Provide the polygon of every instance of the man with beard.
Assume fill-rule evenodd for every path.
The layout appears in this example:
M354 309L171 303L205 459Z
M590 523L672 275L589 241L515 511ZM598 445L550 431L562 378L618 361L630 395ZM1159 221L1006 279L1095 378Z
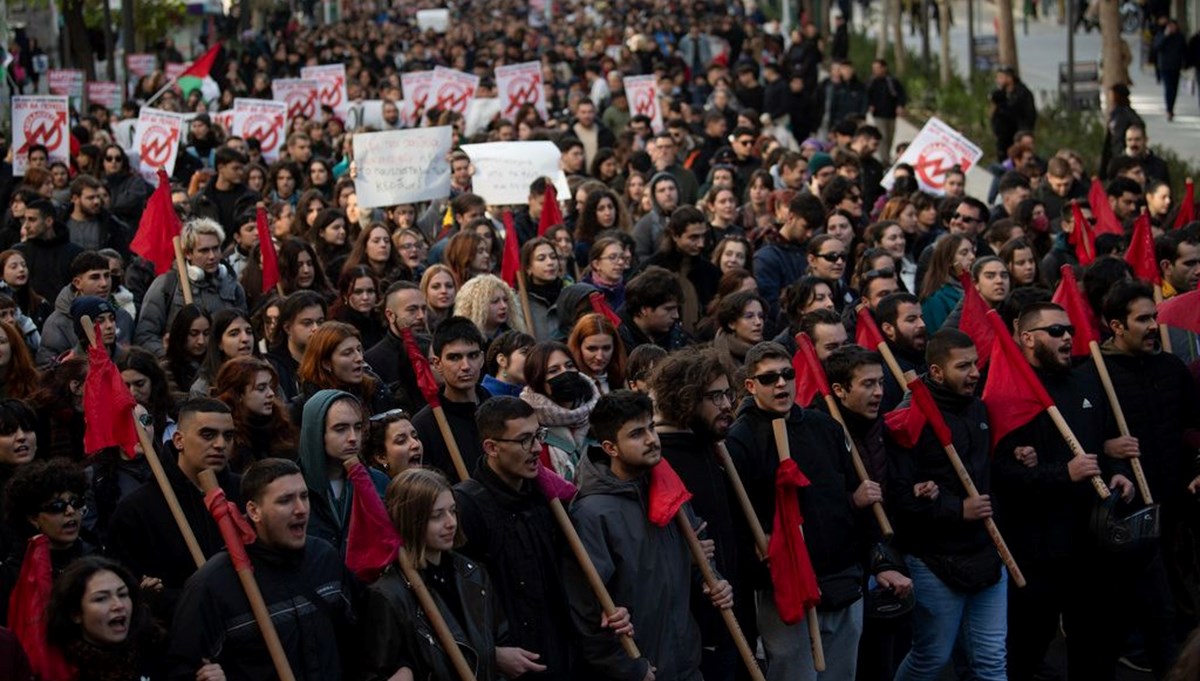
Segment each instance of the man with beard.
M907 371L911 370L922 375L926 370L925 354L927 339L927 332L918 298L910 293L901 292L886 297L880 301L875 310L875 317L881 332L902 370ZM890 371L884 374L884 396L880 409L886 413L900 403L905 391Z
M72 242L87 250L99 250L103 248L113 248L124 256L129 256L130 229L104 208L101 197L101 190L106 187L100 180L89 175L81 174L73 180L70 186L71 209L65 215L65 223Z
M827 669L818 676L814 670L808 631L804 623L784 624L775 603L775 589L765 563L757 563L747 578L756 591L757 623L767 656L767 680L853 679L856 673L857 651L863 625L864 523L873 521L860 510L882 499L878 483L860 482L852 466L843 429L835 420L820 411L803 409L795 404L796 378L789 354L778 343L766 342L754 346L746 356L745 399L728 434L727 445L765 532L775 530L775 479L779 461L772 425L776 419L786 419L791 456L810 483L799 496L806 544L820 587L820 618ZM886 561L878 561L869 570L890 580L897 566Z
M1068 314L1053 302L1027 304L1018 320L1018 341L1025 357L1088 454L1075 457L1045 411L1026 425L1010 433L997 444L992 467L996 497L1005 510L997 521L1028 582L1027 588L1009 590L1008 674L1013 681L1033 680L1057 631L1060 616L1064 617L1070 674L1082 678L1111 678L1114 669L1110 663L1104 672L1092 662L1098 641L1109 635L1096 630L1112 627L1110 617L1099 610L1111 608L1111 602L1088 604L1118 575L1112 568L1115 558L1096 549L1087 534L1087 521L1096 495L1090 483L1092 476L1103 475L1115 492L1128 501L1134 493L1125 461L1096 455L1100 452L1137 452L1137 440L1119 436L1094 364L1088 362L1072 369L1073 328Z
M383 339L366 351L364 359L389 388L397 402L411 414L425 406L424 397L420 391L414 370L405 353L404 342L401 333L404 329L410 329L416 342L424 351L428 350L428 338L420 330L425 328L427 309L426 296L414 282L399 280L390 285L384 295L384 318L387 324L388 332Z
M719 357L712 349L685 348L670 355L657 365L649 383L655 406L655 423L661 444L663 457L671 464L692 494L692 507L699 516L706 519L708 536L715 541L715 562L719 571L733 586L743 631L753 640L753 600L745 595L738 573L738 537L749 536L735 531L736 508L715 449L733 423L733 404L735 394ZM732 680L738 668L737 651L717 612L710 608L695 608L704 646L701 668L704 678ZM747 545L748 554L754 549Z

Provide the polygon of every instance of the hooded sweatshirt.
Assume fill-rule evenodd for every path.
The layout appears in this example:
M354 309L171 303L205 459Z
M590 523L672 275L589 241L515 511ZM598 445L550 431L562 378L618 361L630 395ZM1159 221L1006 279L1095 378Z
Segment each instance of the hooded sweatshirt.
M643 260L654 254L668 221L670 214L659 205L655 197L655 189L658 183L664 181L669 181L675 184L678 192L679 188L678 181L668 172L659 172L652 177L646 189L650 193L652 208L634 227L633 234L635 245L635 256L638 261ZM682 197L680 197L679 205L682 205Z

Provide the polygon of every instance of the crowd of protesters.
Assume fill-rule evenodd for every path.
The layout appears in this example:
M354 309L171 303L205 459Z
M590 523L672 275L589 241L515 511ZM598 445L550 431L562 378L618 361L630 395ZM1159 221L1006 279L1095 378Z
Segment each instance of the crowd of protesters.
M758 12L741 6L623 1L555 6L552 16L499 0L460 7L446 32L419 31L411 10L360 7L330 26L281 12L220 54L218 102L169 88L152 106L192 114L169 187L185 263L164 273L130 248L153 190L112 131L118 118L95 106L73 119L71 162L49 162L45 147L29 146L24 177L0 172L0 615L44 621L44 640L0 630L0 677L16 679L267 679L277 673L199 482L207 470L250 524L249 562L296 679L455 679L459 654L475 678L728 680L750 678L720 611L731 611L767 680L1113 679L1120 663L1180 681L1200 675L1200 543L1200 349L1196 329L1159 326L1157 306L1198 289L1200 227L1133 116L1112 116L1102 169L1036 135L1036 111L1012 71L997 73L993 196L970 195L961 168L947 169L937 195L898 159L908 94L881 59L863 76L809 24L782 38ZM550 119L531 106L470 133L461 114L422 110L420 124L454 126L450 195L429 203L359 208L350 140L359 133L328 109L321 122L291 117L281 160L265 163L257 140L229 136L209 115L241 97L271 98L271 82L312 64L345 63L351 100L383 99L385 125L403 97L399 74L444 65L482 76L479 96L495 96L494 68L524 61L541 62ZM752 527L786 534L777 510L780 422L799 472L803 539L816 581L824 670L817 673L809 627L788 614L787 592L760 554ZM980 399L990 375L966 321L974 299L999 314L1017 349L1059 408L994 438L997 414ZM555 212L549 177L531 183L526 205L492 206L472 191L472 165L459 143L553 140L571 191ZM84 391L92 343L103 344L136 402L135 416L166 471L158 481L144 449L88 451ZM377 496L406 551L368 578L353 570L356 495ZM924 380L974 487L966 486L933 426L903 438L890 419L915 402L879 351ZM615 608L602 608L538 481L548 471L577 486L568 514ZM798 404L798 334L809 337L831 388L830 399ZM622 76L655 75L664 127L631 112ZM678 523L655 521L659 480L669 466L691 493ZM266 293L256 211L266 208L280 282ZM400 559L417 570L458 645L448 651ZM1126 262L1139 219L1152 232L1153 277ZM519 240L520 287L502 278L508 212ZM119 117L128 118L168 81L160 71L139 81ZM1091 310L1081 322L1052 295L1069 274ZM1027 584L1012 581L989 532L998 527ZM684 525L698 532L713 579L700 579ZM407 347L413 339L437 382L436 401ZM41 569L53 587L30 602L25 578ZM1052 640L1065 635L1067 669L1046 666ZM1079 351L1080 323L1100 340L1095 359ZM199 569L177 523L189 524L205 563ZM882 346L860 347L863 324L878 325ZM1112 214L1120 228L1091 236L1099 214ZM1082 454L1060 437L1055 418L1072 427ZM366 466L370 482L357 485L345 463ZM881 505L896 533L883 533L872 510ZM1143 470L1154 504L1134 485ZM749 495L742 505L729 466Z

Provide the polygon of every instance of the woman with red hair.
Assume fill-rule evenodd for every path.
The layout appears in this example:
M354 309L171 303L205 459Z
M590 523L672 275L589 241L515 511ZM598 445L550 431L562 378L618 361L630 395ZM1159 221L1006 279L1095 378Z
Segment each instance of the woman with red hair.
M295 459L297 433L286 412L281 394L277 372L270 363L257 357L239 357L225 361L217 375L215 385L215 397L230 407L236 428L229 464L239 474L255 461L270 457Z
M39 388L39 375L35 367L32 356L21 334L12 324L0 321L0 328L3 332L0 336L0 398L29 399Z
M567 341L576 365L582 373L594 380L601 396L607 394L612 390L624 388L625 382L626 353L617 329L604 314L591 313L583 316L577 321Z
M304 403L317 392L324 389L342 390L359 398L368 416L388 411L394 407L394 400L387 386L371 371L364 358L364 350L360 334L354 327L343 322L327 321L318 328L310 338L298 370L298 377L301 382L301 393L291 406L293 423L299 423Z

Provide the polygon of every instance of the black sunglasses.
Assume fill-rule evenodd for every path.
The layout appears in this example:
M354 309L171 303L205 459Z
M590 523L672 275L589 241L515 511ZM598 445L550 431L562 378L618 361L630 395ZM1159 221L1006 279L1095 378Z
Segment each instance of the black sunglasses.
M788 367L776 372L766 372L753 376L756 381L762 385L775 385L781 378L786 381L790 381L794 379L796 375L794 368Z
M40 510L45 513L55 515L60 515L65 513L68 507L79 512L87 506L83 498L76 496L68 499L57 499L42 506Z
M1047 326L1029 329L1027 332L1044 331L1053 338L1061 338L1066 334L1075 335L1075 327L1071 324L1055 324Z
M847 257L845 253L828 253L824 254L819 254L815 256L831 263L842 261L846 261Z

